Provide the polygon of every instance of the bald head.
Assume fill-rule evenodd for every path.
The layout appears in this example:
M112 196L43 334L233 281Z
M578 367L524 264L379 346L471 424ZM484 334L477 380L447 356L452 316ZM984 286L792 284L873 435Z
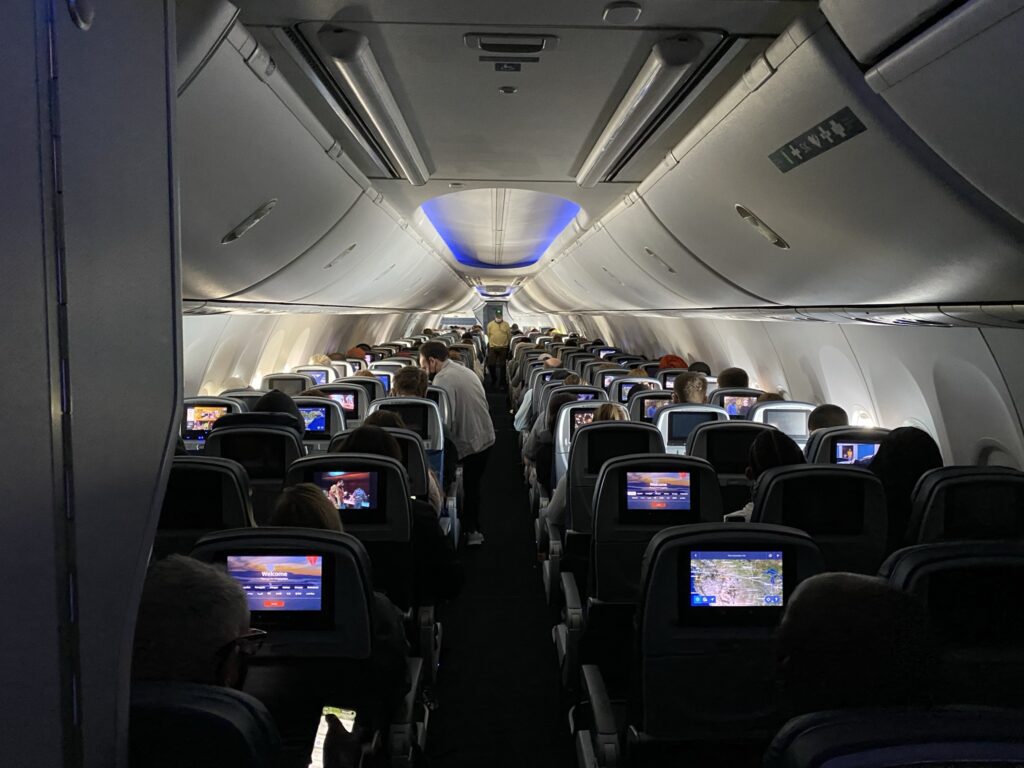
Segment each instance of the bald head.
M548 357L544 362L544 366L551 368L558 368L562 366L562 362L560 358L556 357Z

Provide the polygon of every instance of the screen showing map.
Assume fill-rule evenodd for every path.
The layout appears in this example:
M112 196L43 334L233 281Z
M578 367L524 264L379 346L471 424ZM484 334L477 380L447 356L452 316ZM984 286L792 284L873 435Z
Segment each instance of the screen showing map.
M627 403L630 395L636 385L635 383L627 383L622 385L621 386L619 395L619 399L621 403Z
M352 392L330 393L330 398L340 404L343 411L347 414L355 413L357 408L356 393Z
M836 445L833 463L840 464L866 465L870 463L879 449L879 443L845 442L837 442Z
M320 611L322 606L321 598L323 559L322 555L227 555L227 572L243 587L250 611Z
M328 375L326 371L312 369L314 370L306 370L302 372L311 377L316 385L320 385L327 384Z
M777 551L690 551L690 606L698 607L781 607L783 603L783 554Z
M602 388L607 390L610 386L612 381L620 377L620 374L616 372L610 373L602 374Z
M195 439L202 440L213 427L214 423L222 416L227 414L230 409L226 406L191 406L186 409L185 439Z
M733 396L727 395L722 397L722 406L728 413L730 417L741 418L746 417L748 411L755 403L757 398L753 396Z
M626 509L632 511L687 511L691 508L690 485L690 472L626 472Z
M381 372L378 371L375 375L377 379L381 382L384 388L385 392L389 391L391 387L391 373Z
M300 407L299 409L304 419L306 432L326 434L327 430L327 407Z

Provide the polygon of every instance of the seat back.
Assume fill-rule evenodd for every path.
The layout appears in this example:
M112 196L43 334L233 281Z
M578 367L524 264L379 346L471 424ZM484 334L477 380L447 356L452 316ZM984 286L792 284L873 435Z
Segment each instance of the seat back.
M199 538L212 531L255 526L250 498L250 483L244 468L233 460L209 456L175 456L172 461L153 547L152 559L156 560L172 554L187 554Z
M411 531L412 521L409 484L404 468L400 462L392 458L358 453L327 453L298 460L289 467L286 484L311 483L319 487L339 512L345 531L356 537L366 548L372 561L375 588L388 595L395 604L405 609L413 605L415 596L414 563Z
M249 411L248 405L240 399L222 397L203 397L185 398L180 433L188 451L202 452L207 437L215 422L221 417L230 414Z
M266 707L253 696L227 687L177 682L140 681L132 684L129 732L129 765L151 768L279 768L282 746L280 735Z
M601 388L607 392L610 388L615 379L629 376L628 370L624 368L616 369L600 369L595 367L590 371L588 379L591 385Z
M576 396L577 400L584 401L608 401L608 395L604 390L597 387L582 385L566 385L560 382L552 382L544 386L539 393L539 403L535 396L533 403L534 419L542 414L546 414L550 399L555 394L570 394Z
M317 388L340 406L344 420L344 428L354 428L360 425L367 413L369 405L369 398L365 388L351 383L333 383Z
M616 458L605 463L596 483L594 497L594 518L588 595L604 602L635 602L639 595L641 561L649 541L658 531L668 527L705 522L721 522L723 513L717 477L711 465L702 459L655 453Z
M633 720L643 733L662 739L706 739L769 735L777 724L778 708L776 678L775 633L787 600L800 582L824 570L818 547L806 533L785 527L753 523L744 525L722 523L681 526L662 530L653 537L645 553L641 573L641 594L638 612L639 698Z
M664 405L656 413L654 423L666 442L666 449L669 453L686 454L689 436L695 427L705 423L729 421L729 414L722 408L717 406L681 403Z
M760 433L775 428L768 425L739 421L723 422L719 421L696 425L687 439L687 451L689 455L708 460L718 473L725 508L737 511L751 500L752 483L746 476L750 446Z
M878 571L894 587L918 596L924 602L931 630L938 643L941 655L941 669L946 678L948 699L964 703L1020 706L1020 692L1024 687L1024 647L1019 639L1024 635L1024 592L1020 587L1024 582L1024 542L963 541L916 545L894 552Z
M332 361L331 367L334 372L332 379L338 379L352 376L355 371L355 369L350 361L344 360L346 361Z
M670 404L673 392L666 390L634 390L630 392L629 402L627 406L631 421L641 421L647 423L654 423L656 415L659 409Z
M375 401L370 404L369 413L384 410L398 414L406 424L406 428L419 435L428 451L443 451L444 443L444 428L441 412L436 402L429 398L406 397L390 397Z
M874 575L884 559L887 533L885 495L880 480L868 470L858 467L802 464L774 468L763 473L756 483L752 521L785 525L805 531L818 543L828 570Z
M408 363L390 358L385 360L371 363L369 367L372 372L382 371L380 372L396 373L408 365Z
M220 397L240 402L245 406L245 410L251 410L262 396L267 392L264 390L248 389L229 389L220 393Z
M335 369L330 365L309 365L293 367L292 372L309 376L313 381L314 386L317 387L329 383L338 377Z
M656 391L662 389L660 382L656 379L648 377L626 376L612 380L609 392L609 399L615 402L624 404L628 404L632 392L645 390L650 391Z
M911 516L908 527L907 540L916 543L929 543L947 540L982 539L999 540L1024 540L1024 472L1012 468L969 466L948 466L931 470L922 475L914 490Z
M790 720L776 735L766 753L763 763L764 768L820 768L824 766L859 766L863 768L902 768L963 765L972 768L1003 768L1024 763L1024 715L1019 711L959 706L931 708L904 708L851 709L809 714Z
M451 427L451 409L450 400L447 391L442 388L430 385L427 390L427 398L433 400L438 406L443 423L446 429Z
M251 483L253 515L258 526L267 523L282 487L288 466L305 453L292 414L251 414L226 415L215 425L206 442L205 455L231 459L242 465ZM263 422L248 423L244 417L263 417ZM280 417L273 424L268 417Z
M408 429L385 427L385 431L392 435L399 444L402 454L401 462L406 471L407 476L409 493L414 497L426 500L429 493L428 471L429 465L427 454L422 438L414 432ZM330 453L341 453L344 442L353 430L347 430L334 435L328 449Z
M687 369L681 368L659 369L656 372L655 376L665 390L673 390L675 380L678 375L682 373L686 373Z
M343 379L338 382L361 387L369 398L367 405L367 411L369 404L377 399L382 398L386 395L385 385L375 375L374 377L360 376L355 376ZM383 373L380 375L387 375Z
M809 416L816 406L810 403L791 401L769 401L754 404L747 413L747 419L752 422L769 424L779 429L792 439L802 448L806 445L809 438L807 422Z
M733 419L746 419L748 411L756 404L756 400L763 392L757 389L749 388L718 388L708 394L708 403L724 408Z
M344 412L339 402L331 398L301 396L294 398L295 402L303 416L305 428L303 440L309 453L325 452L335 432L343 431L346 427Z
M567 473L572 442L574 435L579 428L592 422L594 414L600 406L600 401L596 399L565 403L561 406L556 417L552 438L554 454L554 475L551 479L554 486ZM599 390L601 395L606 399L607 395L603 390ZM585 388L592 391L597 388Z
M610 421L583 425L577 429L571 440L568 464L568 480L567 495L569 528L580 533L592 532L594 491L602 466L611 459L638 454L665 453L663 437L652 425L625 421Z
M302 392L315 386L315 381L311 376L299 373L279 372L263 376L261 388L268 391L276 389L292 397L298 396Z
M882 439L888 434L889 430L884 428L844 427L833 427L815 430L809 437L805 450L807 461L813 464L848 464L867 465L873 457Z

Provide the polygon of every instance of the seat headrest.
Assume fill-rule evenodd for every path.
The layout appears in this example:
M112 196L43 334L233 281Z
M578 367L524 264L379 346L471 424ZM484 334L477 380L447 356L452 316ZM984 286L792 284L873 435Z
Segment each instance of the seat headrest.
M252 696L226 687L175 682L140 681L132 684L129 737L130 765L151 768L273 768L279 764L282 747L280 736L265 706Z
M209 456L178 456L173 459L157 530L212 530L253 526L250 496L250 483L244 467L231 459Z
M948 466L931 470L922 475L913 492L912 510L907 532L907 541L924 543L945 540L980 539L1003 540L1024 540L1024 472L1012 468L971 466Z
M799 464L778 467L767 470L758 478L754 496L754 521L776 523L793 527L810 533L859 534L863 531L865 510L872 507L884 510L884 493L880 480L870 471L860 467ZM883 525L879 533L884 536L884 513L877 521Z
M622 421L608 421L586 424L577 429L573 437L570 452L569 465L572 476L598 475L603 464L609 459L636 454L657 453L664 453L665 449L664 440L660 432L651 424Z
M718 421L698 424L691 432L687 440L687 451L691 455L707 459L720 475L732 474L743 475L748 467L750 446L762 432L776 428L768 425L743 421Z
M281 426L290 427L296 430L301 437L305 430L305 423L301 417L296 418L293 414L282 412L245 412L239 413L227 414L218 419L213 426L214 430L227 428L253 426Z

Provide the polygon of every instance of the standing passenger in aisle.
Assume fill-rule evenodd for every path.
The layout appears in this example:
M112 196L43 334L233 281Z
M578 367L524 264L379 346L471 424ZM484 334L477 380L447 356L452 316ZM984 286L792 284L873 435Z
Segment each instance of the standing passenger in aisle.
M463 480L465 505L462 514L462 524L467 533L467 545L478 546L484 542L479 523L481 501L481 482L491 447L495 441L495 434L484 389L479 379L472 370L449 360L447 348L442 343L431 341L422 345L419 351L421 367L433 378L433 383L447 392L451 410L451 436L458 451L459 460L464 467Z
M502 309L498 308L495 317L487 326L488 351L487 360L487 366L490 373L492 385L502 389L506 388L504 375L507 362L512 333L511 328L508 323L504 321Z

